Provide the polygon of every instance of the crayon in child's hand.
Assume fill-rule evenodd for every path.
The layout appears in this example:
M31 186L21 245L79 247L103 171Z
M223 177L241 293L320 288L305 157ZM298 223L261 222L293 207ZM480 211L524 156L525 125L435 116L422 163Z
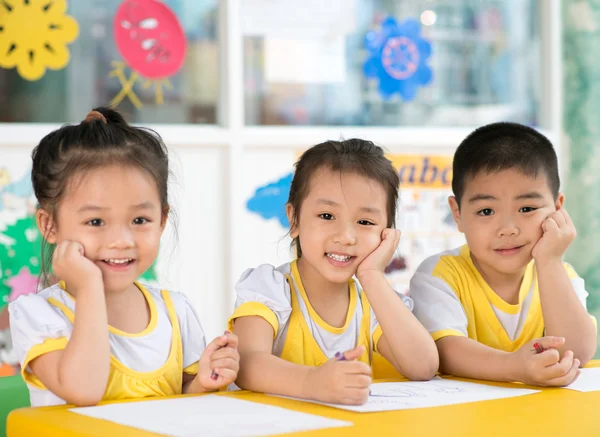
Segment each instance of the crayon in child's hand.
M342 352L336 352L335 357L336 360L339 361L346 361L346 359Z
M533 344L533 346L535 350L536 354L539 354L545 351L545 349L537 342Z

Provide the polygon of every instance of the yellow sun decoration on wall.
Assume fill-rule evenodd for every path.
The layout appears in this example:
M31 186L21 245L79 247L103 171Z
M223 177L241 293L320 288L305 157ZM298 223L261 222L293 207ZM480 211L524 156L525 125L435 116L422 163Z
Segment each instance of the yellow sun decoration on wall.
M58 70L63 68L69 63L69 51L66 45L75 40L78 35L79 27L74 18L65 14L67 7L66 0L0 0L0 67L8 69L16 67L18 72L23 78L32 81L40 79L45 73L46 69Z

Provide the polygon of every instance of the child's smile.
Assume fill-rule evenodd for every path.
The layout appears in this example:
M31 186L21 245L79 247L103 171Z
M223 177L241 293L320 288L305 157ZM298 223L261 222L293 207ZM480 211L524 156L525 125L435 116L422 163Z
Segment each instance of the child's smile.
M334 252L330 252L325 254L331 264L337 267L346 267L351 265L352 261L356 259L356 257L345 253Z

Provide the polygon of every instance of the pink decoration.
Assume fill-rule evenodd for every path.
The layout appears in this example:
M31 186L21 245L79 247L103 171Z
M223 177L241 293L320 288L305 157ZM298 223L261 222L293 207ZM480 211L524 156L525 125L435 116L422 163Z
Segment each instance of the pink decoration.
M11 292L8 299L10 303L15 300L22 295L26 295L37 291L38 283L38 278L30 274L28 267L24 267L20 270L18 275L14 276L4 282L11 288Z
M129 66L143 76L150 79L157 79L170 77L179 71L184 61L186 50L186 38L182 27L173 11L165 4L157 0L125 0L119 7L114 18L114 36L117 47L121 55Z

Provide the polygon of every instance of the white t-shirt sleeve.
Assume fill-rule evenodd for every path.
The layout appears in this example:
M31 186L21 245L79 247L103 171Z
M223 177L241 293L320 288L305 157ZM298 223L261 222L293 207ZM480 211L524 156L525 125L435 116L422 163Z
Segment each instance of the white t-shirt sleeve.
M270 265L264 264L253 269L249 269L244 272L235 286L236 298L234 314L230 317L230 325L237 318L247 316L257 316L262 317L274 328L274 337L286 325L291 314L290 288L283 273Z
M17 358L23 369L23 373L27 382L31 382L28 377L30 375L29 362L46 353L65 348L72 331L72 326L44 297L34 294L20 296L16 301L9 304L8 309L10 317L10 327L13 345Z
M198 362L206 347L206 341L204 332L199 318L191 302L183 293L171 292L171 296L176 310L179 321L183 351L183 365L184 369Z
M468 336L467 325L468 327L468 320L462 304L453 290L446 282L439 278L427 273L417 271L411 279L410 284L410 295L414 302L414 308L413 312L417 318L424 326L436 341L446 336L457 335Z
M567 263L564 263L565 268L570 279L575 292L579 300L587 311L587 298L589 295L585 287L585 283L584 279L578 276L578 275L571 265Z

